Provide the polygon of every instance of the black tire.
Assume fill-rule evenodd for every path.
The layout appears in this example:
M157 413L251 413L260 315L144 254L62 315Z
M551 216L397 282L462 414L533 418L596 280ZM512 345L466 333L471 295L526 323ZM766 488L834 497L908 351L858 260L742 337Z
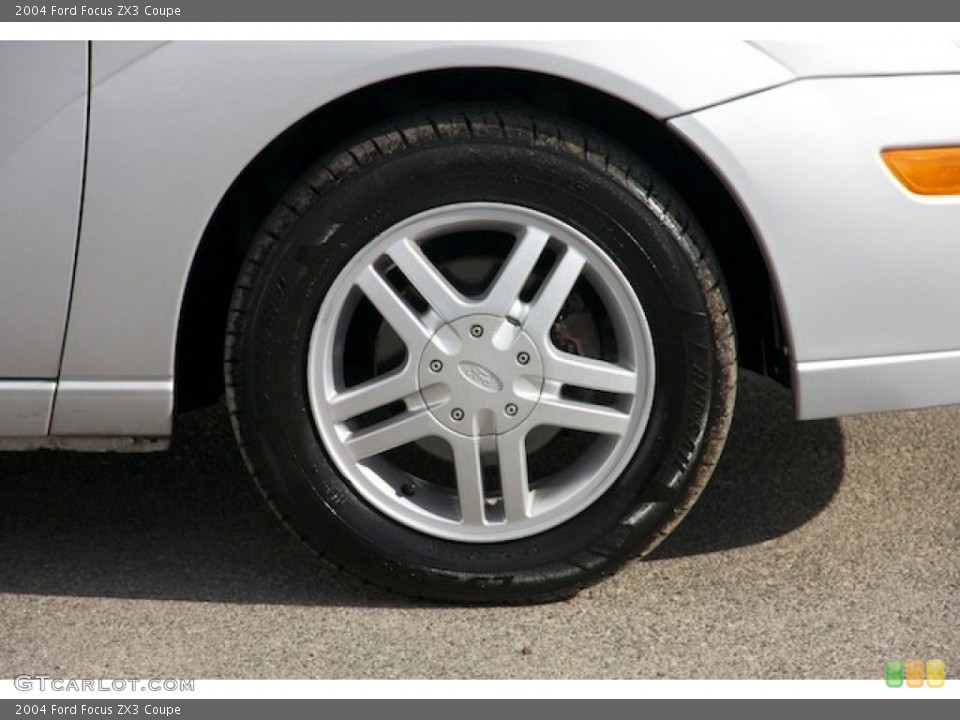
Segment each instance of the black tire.
M675 527L697 499L720 456L733 410L736 380L736 354L729 304L716 261L697 223L671 188L631 153L594 132L540 115L485 110L439 113L397 124L326 158L296 184L260 230L243 265L232 301L225 354L227 400L242 453L259 487L281 519L314 551L373 584L409 595L444 601L488 603L538 602L564 598L616 571L627 560L648 553ZM381 513L361 496L336 466L320 438L311 409L305 366L314 320L328 290L353 256L384 229L429 208L470 201L502 202L536 209L582 231L611 257L638 295L651 330L657 371L652 404L643 437L628 464L602 496L575 517L535 535L501 542L469 543L426 535Z

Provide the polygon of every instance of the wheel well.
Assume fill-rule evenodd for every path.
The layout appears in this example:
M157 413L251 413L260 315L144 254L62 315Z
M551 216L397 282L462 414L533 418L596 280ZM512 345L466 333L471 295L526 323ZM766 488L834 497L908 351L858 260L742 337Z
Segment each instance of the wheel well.
M596 90L562 79L519 71L466 69L436 71L390 80L349 94L307 115L275 139L249 163L222 198L205 231L192 266L182 306L177 344L175 381L177 409L184 410L217 402L223 390L222 355L228 305L243 257L260 225L291 184L324 154L394 117L437 105L491 103L538 109L569 118L608 134L643 157L684 197L714 246L729 290L736 323L740 364L789 385L790 375L784 347L781 319L767 268L754 234L735 200L711 168L664 124L627 103Z

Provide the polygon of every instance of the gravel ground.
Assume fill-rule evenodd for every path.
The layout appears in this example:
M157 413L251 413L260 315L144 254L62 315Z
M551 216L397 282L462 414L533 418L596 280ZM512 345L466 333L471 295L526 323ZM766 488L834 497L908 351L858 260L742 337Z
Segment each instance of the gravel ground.
M0 678L25 673L91 677L308 678L881 678L886 658L942 658L952 679L960 668L960 433L960 408L796 424L787 391L749 374L741 382L738 413L721 466L691 516L652 557L568 602L525 608L461 608L418 604L371 588L319 563L274 521L247 480L221 407L181 417L174 446L169 453L145 456L102 456L46 453L0 454Z

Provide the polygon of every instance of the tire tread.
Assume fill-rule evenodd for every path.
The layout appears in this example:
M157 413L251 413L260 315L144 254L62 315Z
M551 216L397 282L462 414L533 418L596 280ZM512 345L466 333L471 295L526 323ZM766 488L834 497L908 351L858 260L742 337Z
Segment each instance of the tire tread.
M318 557L366 583L391 591L437 601L431 593L419 593L361 574L332 560L317 542L299 528L261 478L249 452L247 419L240 409L239 397L247 339L244 329L252 297L287 231L316 203L321 202L326 193L378 159L440 142L512 141L582 161L598 169L641 201L671 232L696 273L706 297L719 377L712 399L712 420L701 448L694 477L684 485L681 497L647 541L624 552L640 515L628 516L594 547L567 560L568 566L581 578L560 589L529 590L522 594L492 592L489 586L465 574L459 581L462 589L455 594L454 602L512 604L561 601L617 572L630 558L647 556L681 520L699 496L718 461L732 416L736 382L736 350L730 306L718 263L699 225L679 198L638 159L590 130L547 116L512 110L469 109L431 114L389 127L318 164L300 181L259 230L240 271L230 305L224 352L224 366L227 406L242 458L261 495L281 522Z

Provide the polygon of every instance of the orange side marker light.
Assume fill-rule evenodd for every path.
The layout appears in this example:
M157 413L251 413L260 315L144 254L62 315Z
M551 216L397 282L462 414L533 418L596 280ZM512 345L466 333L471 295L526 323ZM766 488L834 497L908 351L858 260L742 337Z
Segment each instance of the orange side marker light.
M902 185L912 192L921 195L936 196L960 194L960 147L930 147L928 148L904 148L882 150L881 155L888 168Z

